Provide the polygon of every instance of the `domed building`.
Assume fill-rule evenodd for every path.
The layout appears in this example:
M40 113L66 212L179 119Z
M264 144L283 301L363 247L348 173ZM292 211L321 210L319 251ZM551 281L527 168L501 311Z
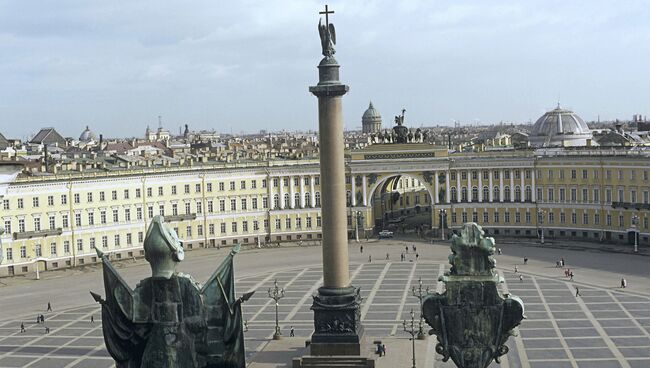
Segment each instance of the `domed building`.
M371 134L380 132L382 128L382 120L381 116L377 110L376 110L373 105L370 101L369 106L362 116L362 132Z
M82 132L79 138L79 141L82 142L88 142L96 140L96 135L90 130L88 126L86 126L85 130Z
M582 118L570 110L563 109L559 104L556 108L547 112L537 120L532 129L529 139L530 145L534 147L568 147L589 146L593 145L593 139L592 132Z

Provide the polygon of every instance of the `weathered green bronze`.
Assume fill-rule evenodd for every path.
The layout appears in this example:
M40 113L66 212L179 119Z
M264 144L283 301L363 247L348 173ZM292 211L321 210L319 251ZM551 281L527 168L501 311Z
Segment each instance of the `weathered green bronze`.
M506 344L508 337L514 334L513 330L524 318L524 304L520 298L507 294L500 296L496 284L504 281L493 271L496 263L492 256L495 251L494 238L485 237L482 229L477 223L465 223L459 236L453 235L449 262L452 266L450 271L438 279L445 283L445 293L428 296L424 301L423 312L426 321L433 329L428 333L437 335L438 341L436 351L443 356L443 362L451 358L458 368L487 368L492 361L500 362L500 357L508 352Z
M166 368L179 367L198 368L245 367L244 343L241 304L253 294L249 292L236 300L234 293L233 257L239 250L238 244L222 262L203 287L189 276L176 272L175 267L184 257L183 248L175 232L164 226L162 216L155 216L149 228L144 242L145 258L152 268L152 277L144 279L132 290L116 271L104 253L96 249L98 256L102 259L106 301L97 294L90 292L94 299L102 305L102 324L105 343L118 368Z

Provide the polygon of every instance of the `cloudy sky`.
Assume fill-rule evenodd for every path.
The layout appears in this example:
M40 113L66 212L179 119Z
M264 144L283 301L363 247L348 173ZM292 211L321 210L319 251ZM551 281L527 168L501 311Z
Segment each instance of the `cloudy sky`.
M44 126L54 126L66 136L78 136L85 125L106 136L142 136L147 125L156 126L160 114L164 126L175 132L186 122L193 129L215 129L221 132L254 132L260 130L304 130L317 128L316 98L308 93L308 85L315 84L320 53L317 23L324 1L126 0L102 1L70 0L0 0L0 132L14 138L28 137ZM533 120L560 101L586 119L628 118L635 113L650 114L650 7L646 1L554 0L499 1L491 0L395 0L361 1L329 1L337 34L337 53L342 79L351 89L344 99L346 128L360 127L360 118L370 99L381 113L386 127L403 106L407 109L407 125L451 124L455 119L465 123Z

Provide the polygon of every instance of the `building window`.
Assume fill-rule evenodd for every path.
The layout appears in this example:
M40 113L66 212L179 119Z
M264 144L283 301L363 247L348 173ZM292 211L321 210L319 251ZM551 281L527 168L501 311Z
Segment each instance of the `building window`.
M69 226L69 221L68 214L63 214L62 217L62 227L64 228L68 228Z
M489 215L487 211L484 211L482 215L483 219L483 223L488 223L489 221Z
M488 201L489 197L489 188L488 186L484 186L483 189L483 201ZM427 198L425 195L425 199Z
M510 213L509 211L505 211L504 216L504 222L506 223L510 223Z
M147 197L152 197L152 188L150 187L146 189L147 195Z
M314 185L320 185L320 178L321 177L318 176L314 177Z
M112 212L112 216L114 224L119 222L119 213L117 209L113 209Z
M300 195L299 193L295 193L294 196L294 208L300 208Z
M263 203L263 208L268 209L269 207L269 202L268 197L264 196L262 199Z
M124 210L125 216L125 221L129 222L131 221L130 210L131 209L127 208Z
M494 186L493 189L493 200L496 201L500 201L500 187L498 186Z
M51 215L53 216L49 216L49 227L52 231L53 230L56 228L55 216Z
M510 188L509 186L505 186L504 189L504 201L510 201Z
M230 202L231 202L230 209L232 211L236 211L236 201L237 203L236 199L231 199Z
M140 188L136 188L135 191L135 197L137 198L141 198L141 190Z
M246 233L247 231L248 233L248 221L242 221L242 232Z
M94 193L91 192L87 193L87 201L88 203L92 203L93 201L93 194Z
M161 185L159 188L158 186L158 194L159 196L163 196L164 194L164 189Z
M589 217L587 212L583 213L583 225L588 225L589 222L588 217Z
M466 223L467 221L467 214L466 212L462 212L461 215L462 223Z
M75 226L79 227L83 226L82 225L81 213L75 213Z
M132 245L132 235L131 233L127 233L126 236L126 244L128 245Z
M33 200L33 206L34 208L38 208L39 206L39 199L38 197L34 197Z
M163 205L159 205L159 215L164 217L165 215L165 206Z
M153 206L148 206L147 210L148 218L151 219L154 217L154 213Z
M20 256L21 258L25 258L27 257L26 252L26 246L21 246L20 249Z
M515 223L521 223L521 216L520 212L515 212Z
M495 223L499 223L499 212L495 210L495 212L493 214L493 222Z
M315 195L315 205L316 207L320 207L321 205L321 201L320 192L316 192Z
M65 195L61 195L61 205L66 205L67 203L67 195L63 194Z
M11 234L11 220L5 220L4 223L4 230L6 234Z
M83 239L77 239L76 244L77 242L77 251L78 251L82 252L83 250Z
M530 212L526 211L528 212L525 212L525 222L526 224L530 224L531 222L531 216Z
M108 237L106 236L102 236L102 248L104 249L108 248Z
M92 226L93 224L94 226L94 213L92 212L88 212L88 225Z
M126 188L123 192L124 199L127 200L128 200L130 196L129 194L129 190L127 189Z
M143 211L141 207L137 207L136 210L136 219L138 220L142 220L143 218Z
M89 246L91 250L94 250L95 248L95 238L93 237L89 239Z
M571 213L571 224L577 224L577 216L575 212Z
M532 188L530 186L526 186L525 189L525 201L530 202L532 201Z
M251 180L251 189L257 189L257 180L253 180L255 179Z
M210 200L207 202L208 212L208 213L212 214L214 210L213 206L213 202L214 201Z
M212 183L206 183L206 191L208 192L212 192ZM173 194L175 194L174 192ZM175 193L175 190L174 191Z
M54 196L51 195L47 197L48 206L53 206L54 204Z
M111 194L112 200L114 200L114 201L118 199L117 196L117 191L115 190L113 190Z
M554 222L554 213L549 211L548 216L548 222L549 224L553 224Z
M184 187L184 194L190 194L190 186L189 184L185 184Z
M246 211L247 209L247 200L246 198L242 198L241 201L241 209L242 211Z
M69 254L70 252L70 241L67 241L67 240L63 242L63 248L64 254Z
M13 249L11 248L7 248L6 253L6 259L9 260L13 260Z
M117 234L115 235L114 236L114 243L115 247L119 247L121 245L120 242L120 236L121 235Z
M199 224L198 226L197 224L197 236L203 236L203 225Z
M144 234L141 230L139 233L138 231L138 241L139 243L143 243L144 238Z
M275 228L276 230L280 230L281 228L281 219L277 218L275 220Z
M201 184L195 184L195 191L196 193L200 193L201 191Z
M450 189L451 201L456 202L457 200L457 194L456 187L452 186Z
M292 228L292 226L291 217L290 219L289 217L285 219L285 227L287 230Z
M191 238L192 234L192 228L191 226L187 226L186 229L186 234L187 238Z
M210 224L208 225L209 231L209 235L215 235L215 226L214 224Z
M594 213L594 223L595 225L599 225L600 223L600 216L597 212L595 215Z
M195 203L196 207L196 213L198 214L202 214L203 210L202 212L202 202L198 201Z
M321 216L317 216L317 227L321 227L322 225L322 220Z
M226 223L221 223L220 226L220 232L221 234L225 234L226 232Z
M235 181L230 181L229 186L230 190L233 191L235 190Z
M256 197L252 198L252 209L256 210L257 208L258 210L258 199L259 198Z
M253 229L254 231L258 231L259 229L259 222L257 220L253 220Z
M185 214L190 214L191 212L191 206L190 202L185 202L184 207L185 205Z
M266 179L262 179L262 188L267 188L267 181Z
M560 223L563 224L566 222L566 216L564 212L561 212L560 215Z

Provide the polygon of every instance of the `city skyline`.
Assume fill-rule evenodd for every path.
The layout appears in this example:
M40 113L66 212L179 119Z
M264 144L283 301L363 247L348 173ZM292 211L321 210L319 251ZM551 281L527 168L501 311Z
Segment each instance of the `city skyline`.
M10 138L26 138L46 126L55 126L63 135L76 137L86 125L106 136L142 136L147 125L156 127L161 114L164 126L173 133L184 123L194 130L211 129L225 133L317 129L315 104L306 87L315 82L312 69L317 65L316 14L323 1L231 4L228 8L207 2L189 9L181 4L160 4L147 1L131 4L86 5L69 1L39 4L39 9L19 1L0 4L0 43L5 51L0 59L0 75L5 85L0 95L1 133ZM351 87L343 115L346 129L357 129L370 99L382 115L385 128L392 126L392 118L403 107L407 108L407 126L450 124L455 120L466 122L533 121L559 101L587 120L625 118L637 113L646 115L648 78L642 64L649 52L650 26L643 22L650 12L640 1L614 5L603 1L575 4L536 2L488 5L473 1L453 2L382 2L352 3L330 1L339 35L336 58L342 63L341 79Z

